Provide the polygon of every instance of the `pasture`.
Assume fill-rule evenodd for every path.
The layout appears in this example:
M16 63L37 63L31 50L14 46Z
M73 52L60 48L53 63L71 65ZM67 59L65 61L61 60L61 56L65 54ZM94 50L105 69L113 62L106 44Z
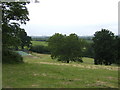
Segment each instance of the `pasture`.
M94 65L93 63L93 59L91 58L83 58L84 63L72 62L69 63L69 64L56 61L51 59L49 54L44 54L32 53L32 55L28 56L24 56L24 63L22 64L3 64L2 69L3 67L3 79L2 84L3 82L3 88L118 88L118 67L114 65L110 66L100 65Z
M32 42L32 46L43 45L44 46L48 46L48 43L45 41L30 41Z

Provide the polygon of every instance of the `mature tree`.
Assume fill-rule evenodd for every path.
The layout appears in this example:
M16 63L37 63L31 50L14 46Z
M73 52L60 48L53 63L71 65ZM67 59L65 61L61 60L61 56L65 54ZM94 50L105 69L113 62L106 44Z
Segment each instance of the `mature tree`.
M20 41L16 35L16 32L18 32L18 28L20 28L20 24L17 23L26 24L26 21L29 21L28 15L29 15L28 11L26 7L26 4L28 3L24 2L18 2L20 3L16 2L3 2L2 5L2 29L3 39L2 37L3 41L2 39L3 43L3 47L15 46L20 44ZM15 22L18 21L18 23Z
M17 62L22 62L22 57L9 49L9 48L13 47L18 46L21 44L21 39L18 35L18 33L22 32L21 31L20 24L26 24L26 21L29 21L28 15L29 15L28 11L26 7L26 4L28 3L24 2L2 2L2 39L3 51L2 56L3 54L2 59L3 57L3 63L6 62L11 62L15 61L15 62L19 61Z
M100 31L95 32L93 39L94 43L94 50L95 54L94 52L95 56L94 59L95 59L94 63L96 64L100 64L111 65L113 62L114 64L115 56L115 50L114 45L115 47L114 41L115 43L115 37L113 33L108 30L104 29L103 29Z
M60 57L61 54L64 54L62 53L64 49L63 47L64 45L64 40L65 36L61 34L57 33L56 34L49 38L48 42L48 46L51 52L51 55L52 59L59 57Z
M52 58L56 58L60 61L66 62L69 63L69 61L78 61L82 62L81 58L82 54L81 56L82 49L81 40L79 40L78 36L75 34L71 34L68 36L57 33L56 34L49 38L48 42L48 46L51 52L51 56Z

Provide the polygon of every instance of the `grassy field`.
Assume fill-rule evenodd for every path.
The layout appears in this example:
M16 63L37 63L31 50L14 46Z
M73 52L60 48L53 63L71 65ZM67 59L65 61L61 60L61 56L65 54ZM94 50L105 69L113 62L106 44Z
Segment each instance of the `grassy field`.
M93 59L91 58L83 58L84 63L72 62L68 63L70 64L64 63L62 63L55 60L52 60L48 54L41 54L33 53L32 55L24 57L24 62L26 63L20 64L12 64L14 65L8 64L3 64L3 88L117 88L118 86L118 67L114 65L113 66L109 66L99 65L98 66L93 64Z
M33 46L40 45L47 46L49 44L45 41L31 41Z

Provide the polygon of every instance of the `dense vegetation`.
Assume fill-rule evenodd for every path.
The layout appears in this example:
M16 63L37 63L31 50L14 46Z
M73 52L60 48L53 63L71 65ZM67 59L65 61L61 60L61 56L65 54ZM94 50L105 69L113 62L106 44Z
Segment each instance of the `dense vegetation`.
M33 43L33 48L31 50L35 52L42 53L51 53L51 57L54 58L58 58L58 61L68 62L65 60L72 61L80 61L78 60L82 61L82 57L87 57L94 58L94 62L96 65L101 64L99 65L106 64L104 65L119 64L120 62L118 55L119 53L118 47L119 49L119 44L120 40L118 36L116 36L111 32L109 30L103 29L100 31L95 32L94 36L89 38L87 36L87 39L84 37L81 38L79 37L75 34L70 34L72 35L76 35L79 40L79 43L75 44L76 43L75 39L70 38L70 39L65 38L68 37L68 36L57 33L49 38L47 41L31 41L35 43ZM72 54L73 55L80 55L81 58L72 58ZM78 47L82 49L81 50L77 49L76 50L74 49ZM67 57L71 58L73 59L71 60L67 59ZM76 52L77 51L79 52Z
M77 38L79 37L75 34L71 34L68 36L57 33L51 37L49 38L48 42L48 46L50 49L51 53L51 57L54 58L58 58L59 61L67 61L69 64L69 61L82 61L81 58L82 57L90 57L94 58L94 62L96 65L101 64L110 65L114 63L119 64L120 60L119 62L118 55L119 51L116 49L120 48L118 46L119 41L119 37L114 35L113 33L108 30L104 29L103 29L100 31L95 32L94 36L92 40L94 41L92 42L88 42L88 39L87 41L83 39Z
M47 48L47 53L50 53L50 51L48 47L48 38L47 41L45 36L45 38L41 36L39 37L32 37L33 42L32 40L31 43L32 41L32 46L30 50L36 52L40 52L44 54L45 52L46 54L46 50ZM82 40L82 41L84 45L82 45L84 49L82 49L82 57L88 57L93 58L94 56L93 48L93 44L92 37L90 36L83 36L85 37L81 36L80 35L79 39ZM38 50L37 51L37 46L39 48L40 45L40 49Z
M39 45L35 45L37 46L32 46L30 49L30 51L39 53L48 54L49 53L50 55L50 52L47 46Z
M30 47L31 43L31 39L27 34L24 29L23 30L20 26L20 24L26 24L26 21L29 21L28 14L29 16L29 13L26 7L27 2L18 2L20 3L12 2L2 2L2 44L3 48L2 55L3 55L2 57L3 61L1 62L5 63L12 62L16 62L17 60L22 62L22 59L21 56L17 55L18 54L13 53L13 49L16 49L17 50L19 46L23 49L24 49L24 46ZM16 59L15 61L14 57L15 55ZM12 57L8 59L7 59L8 57ZM20 58L21 60L19 60Z
M80 40L76 34L71 34L68 36L57 33L56 34L49 38L48 42L48 46L51 52L51 56L53 59L56 58L60 61L66 62L69 63L69 61L78 61L82 62L82 57L81 59L82 55L82 47L83 49L82 43L83 43L81 39Z
M97 31L94 35L93 39L94 43L94 57L95 61L94 59L96 65L99 64L111 65L113 63L117 63L118 65L118 63L117 56L118 58L117 54L118 54L116 46L117 47L118 46L117 41L118 43L117 37L115 37L113 33L108 30L104 29L100 30L102 31Z
M32 45L30 49L30 51L44 54L48 54L49 53L50 55L50 50L48 48L48 42L46 41L32 41Z

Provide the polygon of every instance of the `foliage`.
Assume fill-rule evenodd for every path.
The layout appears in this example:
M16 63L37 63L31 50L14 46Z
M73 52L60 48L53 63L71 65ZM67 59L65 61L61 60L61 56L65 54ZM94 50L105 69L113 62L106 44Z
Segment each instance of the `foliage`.
M20 45L20 39L17 34L17 32L20 32L20 24L18 23L16 23L16 21L20 22L22 24L26 24L26 21L29 21L28 14L29 14L25 5L28 3L22 2L18 2L20 3L14 2L3 2L2 5L2 29L3 39L2 37L3 45L4 47L15 46Z
M22 56L15 52L7 49L4 49L2 53L2 61L3 59L2 63L23 63L23 60Z
M7 24L11 21L9 20L11 20L15 21L13 20L18 21L22 24L26 24L26 21L29 21L28 15L29 13L27 9L26 4L29 4L25 2L2 2L2 23Z
M34 52L47 54L51 52L50 51L48 47L48 42L44 41L31 41L32 43L32 47L31 45L30 51L33 51Z
M32 40L31 37L27 36L27 34L24 29L21 29L20 33L19 31L18 33L18 37L19 37L21 41L20 45L23 50L25 45L26 46L29 48L30 48L32 44L31 41Z
M94 43L94 50L95 54L94 52L95 56L94 58L95 60L95 64L101 64L110 65L115 62L115 53L116 55L115 51L115 47L114 49L115 45L114 43L115 41L115 37L113 33L108 30L104 29L103 29L100 31L95 32L93 39Z
M94 56L93 43L89 43L87 40L85 46L83 53L83 57L86 57L93 58Z
M16 58L21 57L19 56L15 53L11 51L9 51L10 49L8 48L14 47L18 48L18 46L20 46L23 42L22 43L23 39L20 36L22 32L26 33L24 29L20 28L20 24L26 24L26 21L29 21L28 14L29 16L29 13L26 6L27 3L25 2L2 2L2 37L3 35L2 39L3 43L2 41L2 45L5 50L3 50L3 60L6 60L2 62L12 61L15 60L15 61L18 60L19 63L19 59ZM23 44L29 46L30 42L30 37L27 37L27 35L22 36L24 35L21 36L24 38L25 38L25 43L27 38L28 43L27 41L27 44ZM7 55L9 56L4 56ZM10 59L12 60L9 60Z
M14 30L16 29L13 29L12 25L8 24L9 25L3 24L2 25L2 39L3 47L7 47L7 48L11 46L16 46L20 44L20 40L17 36L16 38L16 32L18 32Z
M31 51L39 53L43 53L46 54L50 53L50 52L47 46L39 45L35 45L37 46L33 46L30 48L30 52Z
M120 37L118 36L116 36L115 43L115 48L114 46L115 50L115 62L113 63L120 65Z
M68 36L57 33L56 34L49 38L48 42L48 46L51 52L51 56L53 59L56 58L60 61L63 61L69 63L69 61L78 61L82 62L81 55L82 57L82 43L81 45L82 40L80 40L76 34L71 34Z

